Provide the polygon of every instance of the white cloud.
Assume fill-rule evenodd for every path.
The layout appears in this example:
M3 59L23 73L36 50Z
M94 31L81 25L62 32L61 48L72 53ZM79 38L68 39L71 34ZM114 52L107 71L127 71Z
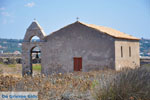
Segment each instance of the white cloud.
M0 7L0 10L5 10L5 8L4 7Z
M29 3L28 3L24 6L27 7L32 7L36 4L33 2Z
M1 15L5 16L9 16L11 15L7 12L1 12Z

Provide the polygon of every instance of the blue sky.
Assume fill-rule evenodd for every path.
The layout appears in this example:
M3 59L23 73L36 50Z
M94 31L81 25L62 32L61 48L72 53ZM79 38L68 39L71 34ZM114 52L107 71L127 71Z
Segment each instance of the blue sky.
M25 34L26 30L33 20L35 18L39 23L42 27L47 35L54 31L55 31L61 28L66 25L70 24L76 21L76 17L80 17L79 21L84 22L90 24L95 24L97 25L110 27L125 33L141 38L141 37L148 38L150 39L150 0L0 0L0 38L4 38L23 39L23 38Z

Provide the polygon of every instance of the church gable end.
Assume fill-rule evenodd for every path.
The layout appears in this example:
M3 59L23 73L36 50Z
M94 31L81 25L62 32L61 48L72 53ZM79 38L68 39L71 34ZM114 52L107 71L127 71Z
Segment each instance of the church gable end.
M30 42L32 38L32 37L36 36L40 38L41 41L44 41L45 36L46 36L40 25L39 26L38 22L34 21L35 22L32 22L30 26L29 26L27 30L24 38L24 42Z
M73 23L62 28L56 31L45 37L45 40L50 41L54 39L59 37L63 38L64 37L69 39L69 38L73 36L73 38L79 37L77 38L82 37L80 36L84 34L84 37L83 38L91 37L99 35L97 36L102 37L106 39L107 36L109 42L110 39L110 37L112 41L113 37L109 35L104 33L105 32L99 31L91 27L89 27L77 21L78 22Z

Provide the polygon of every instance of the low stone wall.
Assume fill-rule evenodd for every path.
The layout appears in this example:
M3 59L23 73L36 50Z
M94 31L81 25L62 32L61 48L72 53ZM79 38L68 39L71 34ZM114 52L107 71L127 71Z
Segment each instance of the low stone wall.
M150 57L140 57L140 64L141 66L145 64L150 64Z
M22 62L22 55L20 54L16 54L6 53L4 54L0 54L0 63L9 64L21 64ZM41 63L41 59L39 58L37 59L33 59L32 62L33 64L40 63Z
M11 58L13 57L8 58L4 57L6 58L2 57L0 57L0 63L9 64L21 64L22 62L22 58ZM41 59L33 59L32 62L34 64L41 63Z
M21 54L17 54L9 53L5 53L1 54L0 52L0 58L15 58L13 57L21 58L23 56Z
M1 54L0 55L0 63L9 64L17 64L15 63L21 64L21 60L22 62L21 57L23 55L19 54L5 53Z
M0 62L6 64L17 64L15 63L20 64L21 64L22 60L21 58L11 58L13 57L9 58L4 57L6 58L2 57L0 57Z

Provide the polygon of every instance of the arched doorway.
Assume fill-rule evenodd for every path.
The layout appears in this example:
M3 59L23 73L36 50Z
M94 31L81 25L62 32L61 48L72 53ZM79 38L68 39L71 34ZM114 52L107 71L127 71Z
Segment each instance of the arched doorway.
M31 67L30 71L31 69L31 74L34 75L40 74L41 72L41 51L39 47L37 46L36 46L32 48L30 52L30 69Z

